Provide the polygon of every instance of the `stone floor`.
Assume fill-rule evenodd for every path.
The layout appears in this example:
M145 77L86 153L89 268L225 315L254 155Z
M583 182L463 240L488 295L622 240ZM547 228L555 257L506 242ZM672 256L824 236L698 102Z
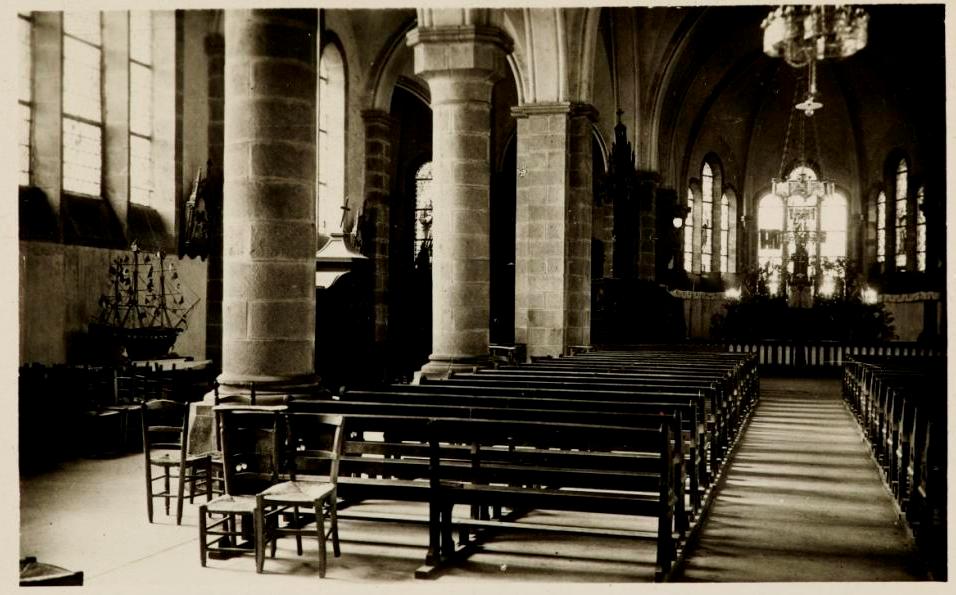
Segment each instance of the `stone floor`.
M835 381L763 380L761 403L731 466L683 576L686 581L910 581L922 577L909 551L905 533L896 522L891 499L883 488L853 420L842 406ZM146 522L141 454L107 460L74 460L55 470L20 480L20 556L33 555L42 561L85 573L85 585L96 592L129 592L133 589L162 592L295 592L317 588L315 543L305 542L306 556L296 557L292 540L281 541L277 559L266 561L266 573L257 576L251 556L199 565L196 506L187 505L182 527L160 511L153 526ZM412 573L423 562L427 537L424 527L343 520L341 527L343 557L329 559L328 574L321 587L366 588L385 582L430 589L449 583L483 589L510 582L612 583L649 581L654 571L652 546L623 540L580 538L570 540L531 534L502 535L460 567L450 569L433 584L415 580ZM604 521L619 526L622 519L608 515Z
M687 562L683 580L732 582L757 581L904 581L925 579L894 508L856 423L842 402L837 380L773 379L761 379L761 400L726 474L724 483L702 529L699 543Z

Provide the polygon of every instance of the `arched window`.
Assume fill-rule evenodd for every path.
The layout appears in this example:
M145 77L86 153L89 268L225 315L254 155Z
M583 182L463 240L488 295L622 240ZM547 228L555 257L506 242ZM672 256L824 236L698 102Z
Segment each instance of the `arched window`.
M730 272L730 254L729 250L730 232L730 202L727 195L723 194L721 198L720 207L720 270L724 272Z
M332 43L327 43L322 51L319 64L318 90L319 94L318 115L318 183L316 221L316 227L319 232L326 234L341 232L342 207L345 203L345 77L344 60L337 46Z
M907 164L905 159L901 159L897 167L895 182L895 236L896 240L895 253L896 257L895 262L898 270L905 269L907 264L906 258L907 219L908 169Z
M877 252L877 262L883 263L886 259L886 241L887 237L886 226L886 195L882 190L877 197Z
M768 287L771 294L777 294L780 289L780 273L783 263L783 238L785 214L785 206L782 198L773 194L766 194L759 200L758 205L757 223L758 227L758 267L769 271Z
M710 165L705 162L702 169L702 173L701 248L701 271L706 273L711 272L713 218L713 200L714 178L713 171Z
M917 201L916 214L917 218L916 231L916 238L917 270L921 272L926 270L926 220L924 211L925 191L921 185L917 191Z
M688 273L692 272L693 268L694 244L693 240L694 232L694 198L692 189L688 187L687 194L687 204L688 210L685 218L683 227L684 251L684 268Z
M432 256L431 227L432 223L433 191L432 162L430 161L421 165L415 173L415 206L414 210L415 224L415 233L413 249L413 261L417 263L423 258L431 264Z

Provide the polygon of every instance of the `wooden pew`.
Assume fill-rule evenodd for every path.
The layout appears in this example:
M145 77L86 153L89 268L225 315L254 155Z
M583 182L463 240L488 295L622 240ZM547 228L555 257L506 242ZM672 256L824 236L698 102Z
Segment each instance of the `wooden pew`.
M678 544L675 538L677 498L672 475L682 462L674 450L675 438L666 422L655 428L641 428L548 422L346 413L345 432L338 491L344 502L340 518L383 518L379 515L350 514L348 503L371 499L400 500L428 503L428 551L424 565L415 575L425 578L472 553L475 543L492 538L494 529L525 529L648 539L656 541L658 579L670 570ZM656 518L657 531L652 534L620 531L591 527L563 527L520 522L522 512L536 508L626 514ZM454 518L451 513L456 503L482 508L511 508L511 513L494 518ZM308 415L313 403L297 405L293 400L289 415ZM457 549L451 535L456 528L463 532ZM405 438L400 441L386 441L391 434Z
M551 418L563 422L566 415L572 422L595 419L602 423L613 421L615 416L640 414L657 416L667 414L676 416L681 433L684 445L690 506L695 511L699 508L703 490L710 486L704 454L708 441L703 421L700 396L647 394L648 400L639 400L625 393L545 388L522 388L490 386L449 385L441 382L418 385L396 385L379 389L346 390L338 397L343 401L398 402L404 404L442 405L456 407L473 408L477 411L486 411L497 418L507 417L514 411L520 411L515 419ZM637 423L641 418L634 418L632 422Z
M706 430L706 444L711 474L716 473L736 431L736 417L731 410L732 404L722 399L722 394L709 383L682 383L672 379L655 380L645 378L572 374L556 376L515 371L456 373L443 380L422 380L422 385L433 384L444 386L471 386L507 388L571 391L584 395L599 391L605 400L613 400L612 393L621 394L621 399L636 401L654 401L667 398L667 394L698 400Z
M676 556L677 545L673 537L674 494L670 474L674 468L671 447L673 439L665 425L655 429L507 421L443 419L434 421L430 428L430 481L437 495L430 503L431 516L439 521L442 549L438 564L454 563L472 552L470 538L452 552L450 535L454 526L466 529L505 528L509 529L609 535L654 540L656 544L656 578L660 579L669 572ZM527 508L646 516L658 519L655 534L609 529L474 519L454 520L450 513L455 504ZM440 444L459 439L473 446L468 460L451 461L441 457ZM510 449L505 447L509 440L547 444L548 449Z
M500 407L500 400L492 403L469 395L434 393L430 394L393 390L363 390L345 392L339 400L296 400L292 402L292 410L344 415L371 415L417 417L453 417L458 418L551 423L623 426L638 428L655 428L663 424L667 425L670 433L677 439L673 447L677 462L672 475L674 482L673 488L678 498L675 516L677 529L683 537L689 527L690 520L685 501L685 483L689 484L691 507L696 512L700 504L700 487L693 458L688 463L684 456L684 442L681 438L681 409L665 406L665 410L645 407L625 407L616 411L593 410L593 401L577 402L559 401L550 408L542 408L542 399L526 399L518 406ZM386 438L388 442L395 442L396 435L394 431ZM400 452L389 452L389 456L400 456ZM402 430L397 437L406 436Z
M943 361L901 362L883 358L861 357L847 361L844 369L843 392L850 408L856 415L892 494L896 497L900 510L913 532L920 550L927 559L934 578L945 581L946 541L945 537L946 517L946 409L945 370Z

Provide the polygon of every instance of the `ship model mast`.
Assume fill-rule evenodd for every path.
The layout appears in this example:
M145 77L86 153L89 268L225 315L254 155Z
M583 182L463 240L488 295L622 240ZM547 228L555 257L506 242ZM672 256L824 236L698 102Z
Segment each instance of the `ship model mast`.
M198 301L187 305L177 273L171 264L167 275L164 252L142 255L135 241L131 247L131 254L116 258L110 266L110 295L102 295L99 302L100 312L96 321L90 324L91 333L111 340L126 351L127 359L153 359L166 355L178 336L186 327L187 317Z

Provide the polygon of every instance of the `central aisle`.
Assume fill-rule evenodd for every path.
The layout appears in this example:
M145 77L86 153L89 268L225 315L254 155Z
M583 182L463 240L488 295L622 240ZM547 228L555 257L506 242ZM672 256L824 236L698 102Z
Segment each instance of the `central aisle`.
M756 581L900 581L925 579L894 509L893 500L886 491L856 423L842 402L839 380L761 379L760 403L727 470L726 481L719 491L696 548L691 552L681 581L743 582Z

